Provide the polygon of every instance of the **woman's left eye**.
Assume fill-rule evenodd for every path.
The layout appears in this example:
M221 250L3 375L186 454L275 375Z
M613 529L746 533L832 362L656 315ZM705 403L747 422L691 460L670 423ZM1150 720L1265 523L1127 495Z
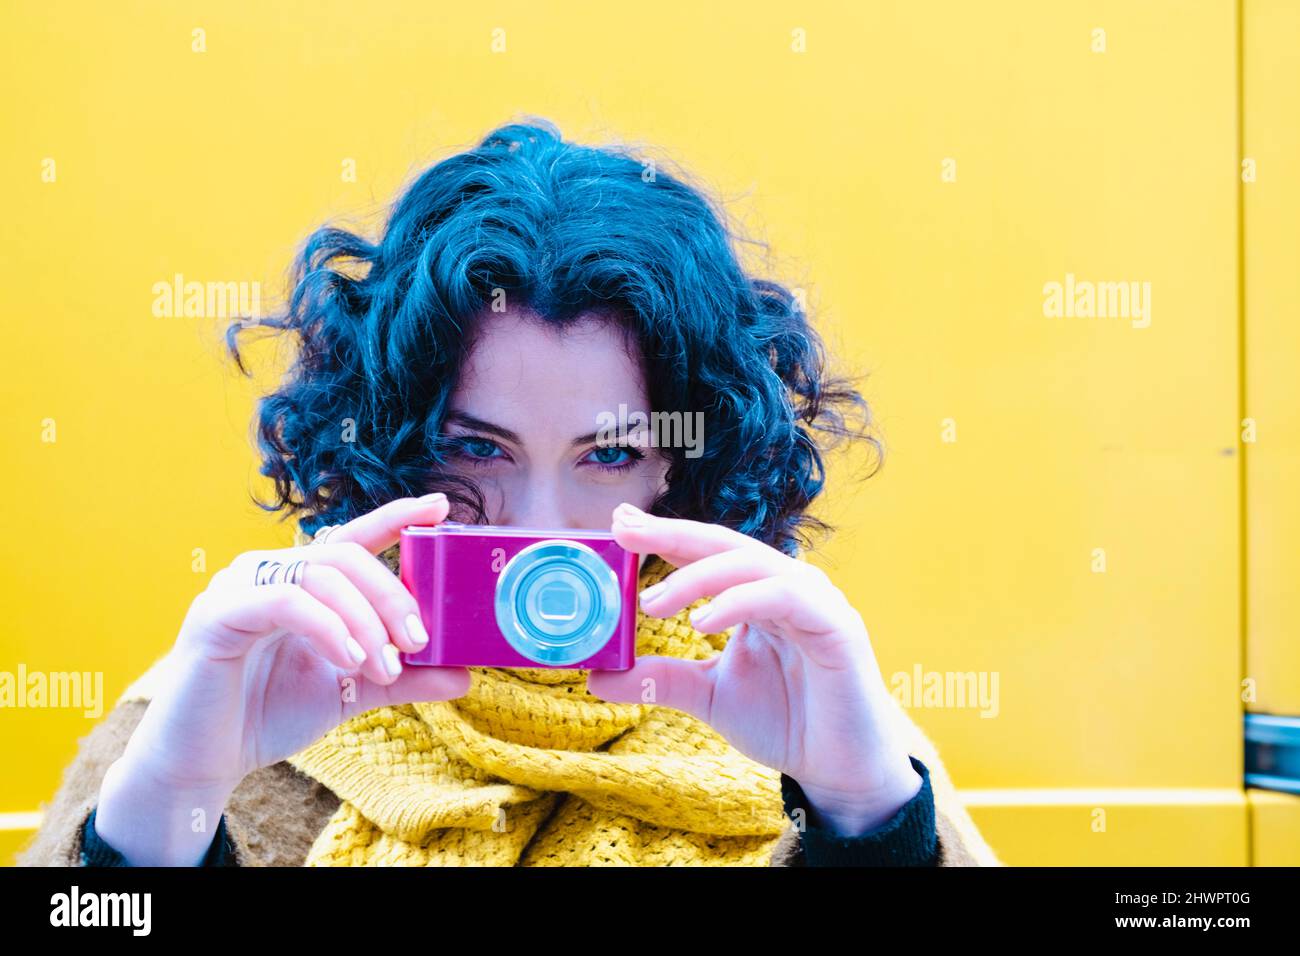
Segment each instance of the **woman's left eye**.
M586 459L606 470L622 470L631 466L645 455L634 449L617 446L605 446L594 449Z

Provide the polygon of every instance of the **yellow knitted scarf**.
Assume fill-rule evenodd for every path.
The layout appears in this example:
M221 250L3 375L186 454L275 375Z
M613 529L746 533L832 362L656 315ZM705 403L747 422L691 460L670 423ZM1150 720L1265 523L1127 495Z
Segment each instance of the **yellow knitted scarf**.
M352 718L288 759L294 767L330 788L342 802L307 854L307 866L413 865L418 866L769 865L774 845L789 822L782 805L779 773L744 756L701 720L661 705L608 703L586 691L586 671L475 667L469 694L457 700L381 707ZM672 618L657 619L638 612L637 656L658 655L703 660L722 652L728 634L701 634L686 619L691 607ZM674 569L660 558L650 557L641 571L641 588L659 581ZM397 574L399 545L380 556Z

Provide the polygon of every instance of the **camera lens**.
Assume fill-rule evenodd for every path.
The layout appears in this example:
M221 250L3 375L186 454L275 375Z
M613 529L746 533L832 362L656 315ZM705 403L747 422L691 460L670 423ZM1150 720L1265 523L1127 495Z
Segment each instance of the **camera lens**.
M617 576L612 568L587 545L569 540L548 540L535 543L521 550L506 564L498 579L495 595L496 620L505 639L523 656L538 663L554 666L571 666L593 655L605 645L616 630L622 608Z

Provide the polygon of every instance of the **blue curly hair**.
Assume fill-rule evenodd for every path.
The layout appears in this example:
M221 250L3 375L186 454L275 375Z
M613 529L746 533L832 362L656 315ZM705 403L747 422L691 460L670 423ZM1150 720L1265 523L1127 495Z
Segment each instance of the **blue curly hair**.
M261 329L292 336L296 359L277 390L261 399L255 422L262 474L274 479L275 500L256 504L297 518L304 533L349 520L395 498L440 490L484 521L483 498L471 479L450 473L442 425L476 318L501 292L557 326L593 312L616 317L640 344L652 410L703 412L708 442L698 458L670 448L666 490L650 507L653 513L727 525L790 554L811 545L810 532L831 530L807 511L825 483L824 452L844 439L864 439L877 465L882 447L872 432L870 411L852 379L827 374L824 347L794 293L775 282L745 274L724 212L682 174L651 167L624 146L596 147L566 142L551 122L532 118L493 129L477 146L428 167L397 200L377 244L349 230L326 225L310 234L292 263L290 298L283 313L230 325L225 340L240 371L251 375L240 354L239 336ZM349 418L356 424L352 440L341 440L341 425Z

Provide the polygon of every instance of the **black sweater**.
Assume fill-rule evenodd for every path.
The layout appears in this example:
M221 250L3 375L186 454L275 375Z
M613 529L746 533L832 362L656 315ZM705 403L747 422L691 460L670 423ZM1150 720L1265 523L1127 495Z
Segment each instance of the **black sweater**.
M919 759L910 756L911 764L922 779L922 785L915 796L900 808L894 816L879 827L861 836L845 837L815 825L802 788L789 776L781 774L781 790L786 814L792 817L796 808L803 808L805 828L800 835L805 863L809 866L936 866L938 858L933 796L928 769ZM93 823L98 808L93 808L82 825L80 858L83 865L100 867L131 866L121 854L98 836ZM228 833L224 813L201 866L239 866L240 860Z

